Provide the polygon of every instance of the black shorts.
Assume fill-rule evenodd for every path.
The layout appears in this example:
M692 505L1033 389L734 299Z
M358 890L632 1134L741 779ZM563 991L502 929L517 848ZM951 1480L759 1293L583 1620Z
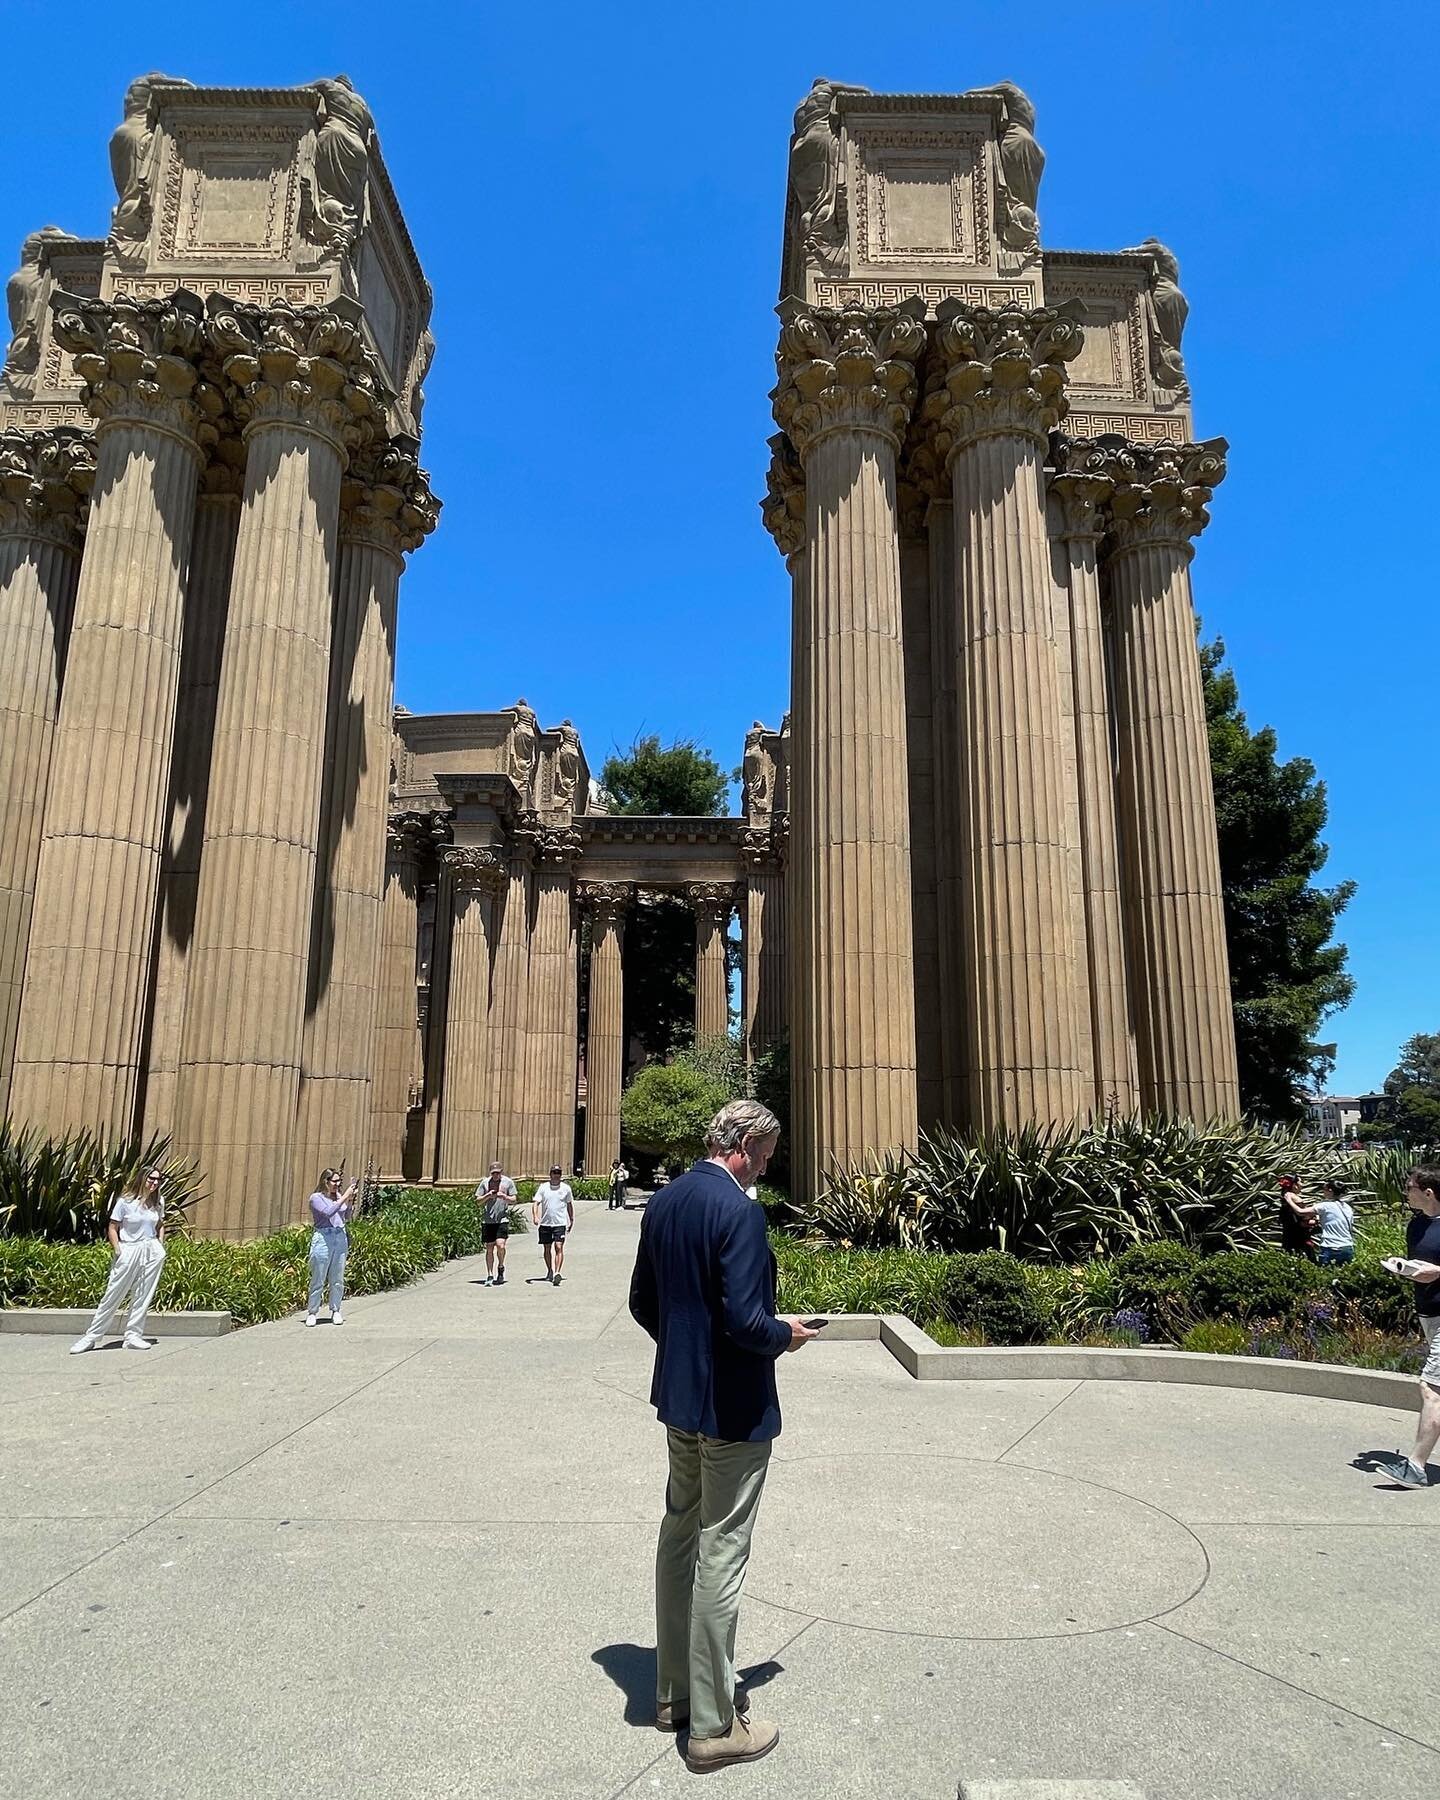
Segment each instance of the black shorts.
M539 1228L539 1242L542 1247L550 1244L563 1243L568 1227L563 1225L547 1225L541 1224Z
M482 1243L491 1244L502 1238L507 1239L510 1233L509 1221L499 1223L483 1222L482 1233Z

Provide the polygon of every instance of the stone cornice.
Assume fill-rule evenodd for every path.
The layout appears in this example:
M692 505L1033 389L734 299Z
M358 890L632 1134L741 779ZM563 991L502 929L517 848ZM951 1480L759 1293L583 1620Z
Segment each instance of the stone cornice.
M671 844L709 844L739 846L746 821L736 817L603 814L576 818L575 825L585 847L606 843L625 845Z
M430 489L428 474L418 466L416 440L390 437L357 451L352 457L341 491L340 536L349 541L366 544L397 557L418 547L437 526L441 504Z
M838 309L813 308L788 300L781 308L782 327L776 356L778 381L771 395L774 416L804 462L815 445L835 430L879 433L897 450L919 393L915 366L925 347L924 303L914 297L893 308L866 308L854 303Z
M948 467L958 449L990 435L1020 436L1042 444L1064 412L1064 364L1078 355L1082 345L1083 305L1069 300L1054 308L1005 307L995 310L947 298L936 308L935 361L922 411L932 432L936 453Z
M28 433L14 428L0 432L0 536L17 536L53 543L73 551L81 547L95 472L95 441L88 432L62 427Z
M1126 443L1112 451L1115 487L1108 507L1110 531L1106 552L1113 558L1141 548L1161 546L1189 553L1194 539L1209 522L1208 503L1226 473L1227 442L1221 437L1197 443L1144 445Z
M803 466L788 437L781 431L770 438L771 459L766 476L766 496L760 503L763 522L782 554L788 557L803 548L806 534L806 498Z
M51 298L54 340L74 357L74 366L83 383L82 400L101 431L113 424L143 424L177 437L198 453L203 422L223 412L223 396L208 382L202 380L199 365L206 348L204 309L199 296L179 287L166 298L137 300L119 292L110 301L58 291Z
M208 303L208 338L237 394L235 405L247 435L269 425L286 425L320 435L344 453L360 449L380 436L391 395L375 360L363 343L358 306L342 299L325 306L297 306L281 301L259 306L212 293Z
M508 859L499 851L485 847L461 846L442 850L440 860L450 874L453 884L460 892L497 894L508 881Z

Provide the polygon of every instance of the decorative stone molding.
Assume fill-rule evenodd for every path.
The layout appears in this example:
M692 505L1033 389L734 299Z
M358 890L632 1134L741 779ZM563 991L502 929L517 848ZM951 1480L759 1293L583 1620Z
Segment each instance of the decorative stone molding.
M386 832L386 852L388 860L400 867L417 868L423 852L430 842L430 815L418 813L399 813L388 817Z
M803 548L806 530L804 469L789 438L782 432L770 437L771 460L766 477L766 496L760 503L763 522L782 554L788 557Z
M1050 490L1060 500L1064 522L1063 536L1067 539L1100 541L1107 527L1105 504L1114 492L1115 458L1113 448L1092 439L1070 438L1058 433L1051 439L1051 461L1054 471L1050 477Z
M1064 413L1064 364L1079 354L1083 341L1083 306L1070 300L1055 308L1004 307L998 311L946 301L937 309L936 350L938 366L931 376L922 414L932 428L935 451L948 464L957 449L982 437L997 434L1027 436L1041 443Z
M623 882L583 882L577 885L577 900L582 910L592 916L596 925L623 921L633 900L634 890L632 884Z
M450 872L455 887L463 892L496 894L501 890L508 880L508 859L495 850L481 847L452 847L441 852L441 861Z
M383 432L387 391L376 362L363 343L358 309L348 302L298 307L282 302L260 307L218 295L211 295L207 336L221 360L226 379L239 391L236 407L248 433L265 424L286 424L319 434L345 453L363 447Z
M1226 473L1227 440L1216 438L1198 443L1149 445L1129 444L1115 450L1115 489L1109 505L1110 523L1109 555L1116 556L1135 549L1161 545L1191 553L1193 540L1209 522L1208 503Z
M8 429L0 433L0 536L20 536L48 541L69 549L78 549L82 542L95 470L95 444L90 434L66 427L32 434Z
M529 829L533 842L537 867L550 873L572 870L581 850L580 834L567 827L537 824Z
M360 449L351 459L341 490L340 536L368 544L397 556L416 549L437 526L441 504L430 489L428 474L418 466L415 440L391 437Z
M905 300L895 307L869 309L853 304L837 310L810 308L788 301L782 309L782 326L776 360L779 379L771 395L774 417L804 462L813 446L834 430L871 431L888 438L897 450L917 397L916 363L925 348L924 307L919 300Z
M200 377L198 363L206 347L203 302L190 291L178 288L165 298L141 301L119 293L110 301L60 292L52 298L54 341L73 355L75 371L82 378L82 403L102 427L112 422L140 423L166 430L197 446L202 421L223 411L223 397Z
M766 826L748 827L743 834L740 847L741 860L749 873L771 873L783 870L788 848L789 824L788 815L780 814L773 817Z
M734 884L713 882L692 882L684 884L683 895L699 920L711 922L722 930L726 927L738 901L738 891Z

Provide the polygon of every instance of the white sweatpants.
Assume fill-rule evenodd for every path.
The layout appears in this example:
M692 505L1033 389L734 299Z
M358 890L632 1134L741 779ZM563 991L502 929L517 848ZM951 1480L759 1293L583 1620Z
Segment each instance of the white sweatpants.
M146 1315L158 1285L166 1254L163 1244L157 1239L147 1239L129 1243L121 1243L113 1263L105 1290L85 1335L95 1340L108 1334L117 1311L128 1294L129 1300L125 1329L127 1335L141 1333Z

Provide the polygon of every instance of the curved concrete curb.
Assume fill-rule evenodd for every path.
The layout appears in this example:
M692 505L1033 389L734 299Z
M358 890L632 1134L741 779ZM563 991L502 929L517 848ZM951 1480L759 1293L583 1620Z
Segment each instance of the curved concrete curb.
M941 1347L913 1322L902 1315L832 1315L820 1341L880 1341L912 1376L919 1380L982 1380L1053 1379L1163 1382L1272 1391L1415 1411L1416 1377L1337 1365L1172 1350L1054 1346Z
M15 1307L0 1310L0 1332L78 1335L89 1324L94 1308L39 1308ZM146 1334L157 1337L207 1337L227 1334L235 1328L229 1312L197 1311L193 1312L150 1312L146 1319ZM121 1330L118 1326L110 1335L119 1337Z

